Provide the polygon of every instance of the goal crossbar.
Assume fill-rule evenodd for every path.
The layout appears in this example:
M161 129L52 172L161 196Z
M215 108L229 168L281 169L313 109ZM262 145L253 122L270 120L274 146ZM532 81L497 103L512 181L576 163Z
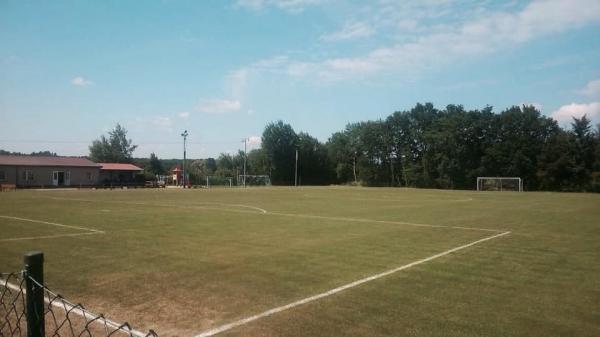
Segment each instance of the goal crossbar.
M523 180L519 177L477 177L477 191L491 190L504 191L516 191L523 192ZM507 182L513 182L508 184Z

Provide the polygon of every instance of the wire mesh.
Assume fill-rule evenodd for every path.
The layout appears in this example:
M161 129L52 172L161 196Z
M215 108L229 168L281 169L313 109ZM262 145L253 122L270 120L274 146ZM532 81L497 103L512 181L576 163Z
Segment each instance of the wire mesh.
M25 280L20 273L0 273L0 337L11 336L26 336L26 332L25 299L24 295L25 291Z
M43 317L45 321L45 336L56 337L159 337L152 329L146 333L133 329L129 323L118 323L107 318L102 314L96 314L88 310L81 304L73 303L22 273L0 274L0 337L27 336L27 319L33 319L38 320L42 318L40 313L26 313L26 278L32 281L34 285L43 289L44 293L44 308Z

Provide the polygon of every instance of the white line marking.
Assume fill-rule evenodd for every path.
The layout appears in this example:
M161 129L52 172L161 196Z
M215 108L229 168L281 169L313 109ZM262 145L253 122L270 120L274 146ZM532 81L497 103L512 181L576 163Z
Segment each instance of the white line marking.
M89 232L85 233L63 234L51 235L43 236L25 237L21 237L4 239L0 239L0 242L7 242L16 241L26 240L47 239L55 238L68 237L72 237L89 235L104 234L106 234L103 232Z
M310 218L330 220L339 221L360 222L369 223L378 223L393 224L413 226L418 227L441 228L445 228L467 230L472 230L481 231L492 232L496 233L503 232L503 230L491 229L486 228L468 227L457 226L437 225L419 223L405 222L401 221L381 220L362 218L335 217L303 214L284 213L274 212L270 212L266 214L273 215L277 215L291 217Z
M409 199L404 199L384 198L373 198L353 197L348 198L344 198L345 200L368 201L396 202L406 202L411 200ZM456 202L466 202L475 200L473 198L467 197L468 198L454 199L442 199L428 200L424 200L421 202L430 203ZM319 196L308 194L303 194L304 197L312 198L326 199L330 198L327 196ZM413 204L411 205L401 205L396 207L417 207L422 205Z
M335 217L314 215L277 212L268 211L264 209L253 206L239 204L211 203L218 205L245 207L258 210L263 214L268 215L302 218L324 219L326 220L371 223L378 223L404 225L410 226L434 228L445 228L480 231L491 232L495 233L504 232L501 230L484 228L456 226L438 225L397 221L381 220L362 218ZM85 202L97 202L114 203L143 206L158 207L172 207L186 209L198 209L250 214L258 214L254 211L230 209L192 205L161 204L153 203L118 201L81 199L69 198L57 198L53 197L49 199L78 201ZM212 204L207 202L202 202L205 204Z
M227 324L205 331L194 337L206 337L213 336L220 333L265 317L311 302L330 296L343 291L363 284L412 267L444 256L452 253L475 245L486 241L501 237L511 233L507 231L472 242L434 255L381 273L349 283L322 293L305 298L288 304L283 306L277 307L255 315Z
M100 232L104 233L105 232L99 230L83 227L67 225L56 223L38 220L9 216L0 215L0 218L3 218L17 220L29 222L46 224L61 227L73 229L82 230L93 232Z
M247 210L226 208L195 205L184 205L161 203L130 202L124 201L100 200L95 200L76 198L52 197L47 197L47 199L58 200L64 200L97 203L95 202L113 203L117 203L121 205L125 204L128 205L149 206L154 207L164 207L186 209L196 209L213 210L229 212L251 214L257 214L257 211L262 214L266 214L267 210L257 207L248 205L238 204L217 203L205 202L201 202L201 204L212 204L216 206L227 206L248 208L256 211L251 211Z
M252 209L259 211L265 214L269 212L268 211L262 208L261 208L254 206L242 204L230 204L226 203L208 202L200 202L200 204L214 205L227 206L232 206L245 208Z
M74 233L60 234L40 236L24 237L10 238L4 239L0 239L0 242L8 242L25 240L46 239L65 237L73 237L87 235L101 234L105 234L105 232L99 230L83 227L67 225L56 223L39 220L31 219L9 216L0 215L0 218L22 221L35 223L39 223L54 226L72 229L86 231L86 233Z

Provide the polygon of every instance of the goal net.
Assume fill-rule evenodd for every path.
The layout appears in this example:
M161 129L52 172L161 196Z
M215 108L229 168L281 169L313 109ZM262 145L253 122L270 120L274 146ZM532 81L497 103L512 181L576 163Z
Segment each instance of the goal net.
M271 186L270 176L266 175L242 175L244 174L238 176L238 185L241 186Z
M518 177L477 177L477 191L517 191L522 192L523 188L522 179Z
M231 177L215 176L206 176L206 188L217 187L232 187L233 183L233 178Z

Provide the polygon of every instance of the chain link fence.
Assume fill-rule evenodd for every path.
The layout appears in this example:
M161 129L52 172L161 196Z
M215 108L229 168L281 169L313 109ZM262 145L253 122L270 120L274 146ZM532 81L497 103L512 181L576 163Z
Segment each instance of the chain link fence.
M102 314L96 314L88 310L81 304L73 303L51 290L31 276L37 272L29 270L33 267L26 264L25 271L17 273L0 273L0 337L118 337L159 337L152 329L145 333L134 329L127 323L118 323L107 318Z

